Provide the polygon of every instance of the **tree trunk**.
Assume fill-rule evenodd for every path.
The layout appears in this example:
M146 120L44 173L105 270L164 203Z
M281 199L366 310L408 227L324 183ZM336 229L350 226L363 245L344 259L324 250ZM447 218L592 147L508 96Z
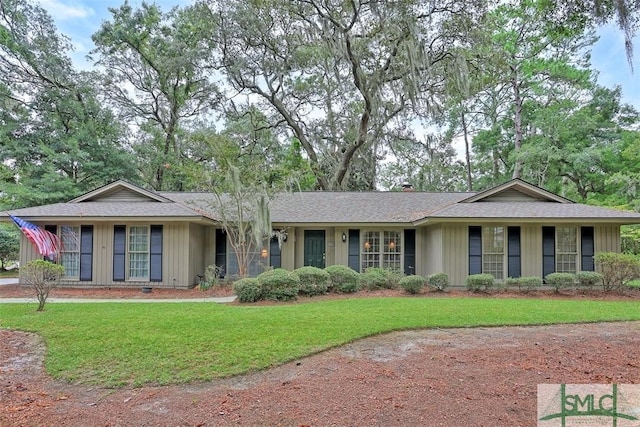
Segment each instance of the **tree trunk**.
M513 71L512 84L514 95L514 105L515 109L514 124L514 129L515 133L514 138L514 148L515 160L512 179L520 178L522 173L522 160L520 157L523 135L522 126L522 107L523 101L521 97L519 82L517 78L516 70L512 68Z
M465 113L464 108L461 112L461 122L463 131L465 146L465 154L467 177L467 191L473 191L472 180L472 174L470 156L470 146L468 138L468 131L465 117Z

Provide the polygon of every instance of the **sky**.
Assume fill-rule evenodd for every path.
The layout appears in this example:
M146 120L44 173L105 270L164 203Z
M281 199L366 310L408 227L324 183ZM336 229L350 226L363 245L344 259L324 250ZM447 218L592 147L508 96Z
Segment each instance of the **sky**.
M633 72L626 58L623 33L614 25L610 25L600 29L598 33L600 40L593 46L591 61L593 66L598 72L598 82L602 85L611 88L619 84L622 88L623 102L633 105L636 109L640 110L640 35L634 39L634 45L635 51ZM84 58L93 47L91 35L98 30L102 21L109 19L110 15L108 8L118 7L124 1L116 0L39 0L40 5L52 16L60 32L71 38L76 50L71 57L79 68L91 68L90 64ZM159 5L163 11L168 11L174 6L181 6L191 4L193 0L156 0L155 3ZM134 7L140 6L141 1L130 0L130 4Z

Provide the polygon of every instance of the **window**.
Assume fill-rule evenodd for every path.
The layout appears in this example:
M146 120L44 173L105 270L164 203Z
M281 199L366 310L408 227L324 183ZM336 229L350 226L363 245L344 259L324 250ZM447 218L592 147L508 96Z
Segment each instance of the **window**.
M577 227L556 227L556 272L576 273L577 269L578 250L577 233Z
M128 270L130 279L145 279L149 277L149 228L145 226L129 226L128 241Z
M147 280L154 282L162 282L163 258L163 225L139 226L114 225L113 262L113 281L138 280L136 281Z
M80 226L72 226L64 225L60 227L60 239L62 247L60 253L60 264L65 268L65 278L79 278L80 274Z
M484 227L482 239L483 243L483 265L482 269L483 273L491 274L498 280L504 279L505 227L500 226L498 227Z
M363 233L362 240L364 242L362 246L362 262L361 266L363 272L366 268L375 267L401 271L402 250L401 241L401 233L397 231L367 231Z

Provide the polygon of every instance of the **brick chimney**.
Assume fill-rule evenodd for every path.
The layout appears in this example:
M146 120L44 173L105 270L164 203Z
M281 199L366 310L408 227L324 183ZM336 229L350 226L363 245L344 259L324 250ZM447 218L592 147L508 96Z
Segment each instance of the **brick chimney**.
M402 185L402 190L403 192L407 192L414 191L413 186L408 182L403 182Z

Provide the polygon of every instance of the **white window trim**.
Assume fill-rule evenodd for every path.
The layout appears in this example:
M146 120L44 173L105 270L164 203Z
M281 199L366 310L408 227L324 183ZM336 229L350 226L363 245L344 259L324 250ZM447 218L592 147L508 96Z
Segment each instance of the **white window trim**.
M364 272L366 268L389 268L387 267L383 267L385 255L399 255L400 260L396 271L403 272L404 270L404 234L403 230L393 229L362 229L360 232L360 271ZM401 244L395 243L396 251L385 251L385 233L396 233ZM368 240L364 237L368 233L376 233L379 247L379 250L375 252L365 250L365 245ZM365 268L364 261L365 255L378 255L377 265L367 265Z
M148 282L150 278L150 225L127 225L126 230L126 244L125 259L126 263L125 272L126 280L133 282ZM146 228L147 233L146 234L146 245L147 247L146 252L136 251L130 251L131 228ZM131 277L131 253L146 253L146 259L147 265L146 272L146 276L142 277Z
M80 225L60 224L57 228L59 237L61 242L60 254L57 260L57 264L65 266L62 261L64 253L77 253L77 260L78 264L77 269L77 275L67 275L67 270L65 267L65 272L63 278L65 280L70 280L79 281L80 274L80 270L81 234L81 229ZM77 239L77 250L71 251L65 250L64 240L63 239L63 231L62 231L64 227L68 227L73 229L76 233Z

